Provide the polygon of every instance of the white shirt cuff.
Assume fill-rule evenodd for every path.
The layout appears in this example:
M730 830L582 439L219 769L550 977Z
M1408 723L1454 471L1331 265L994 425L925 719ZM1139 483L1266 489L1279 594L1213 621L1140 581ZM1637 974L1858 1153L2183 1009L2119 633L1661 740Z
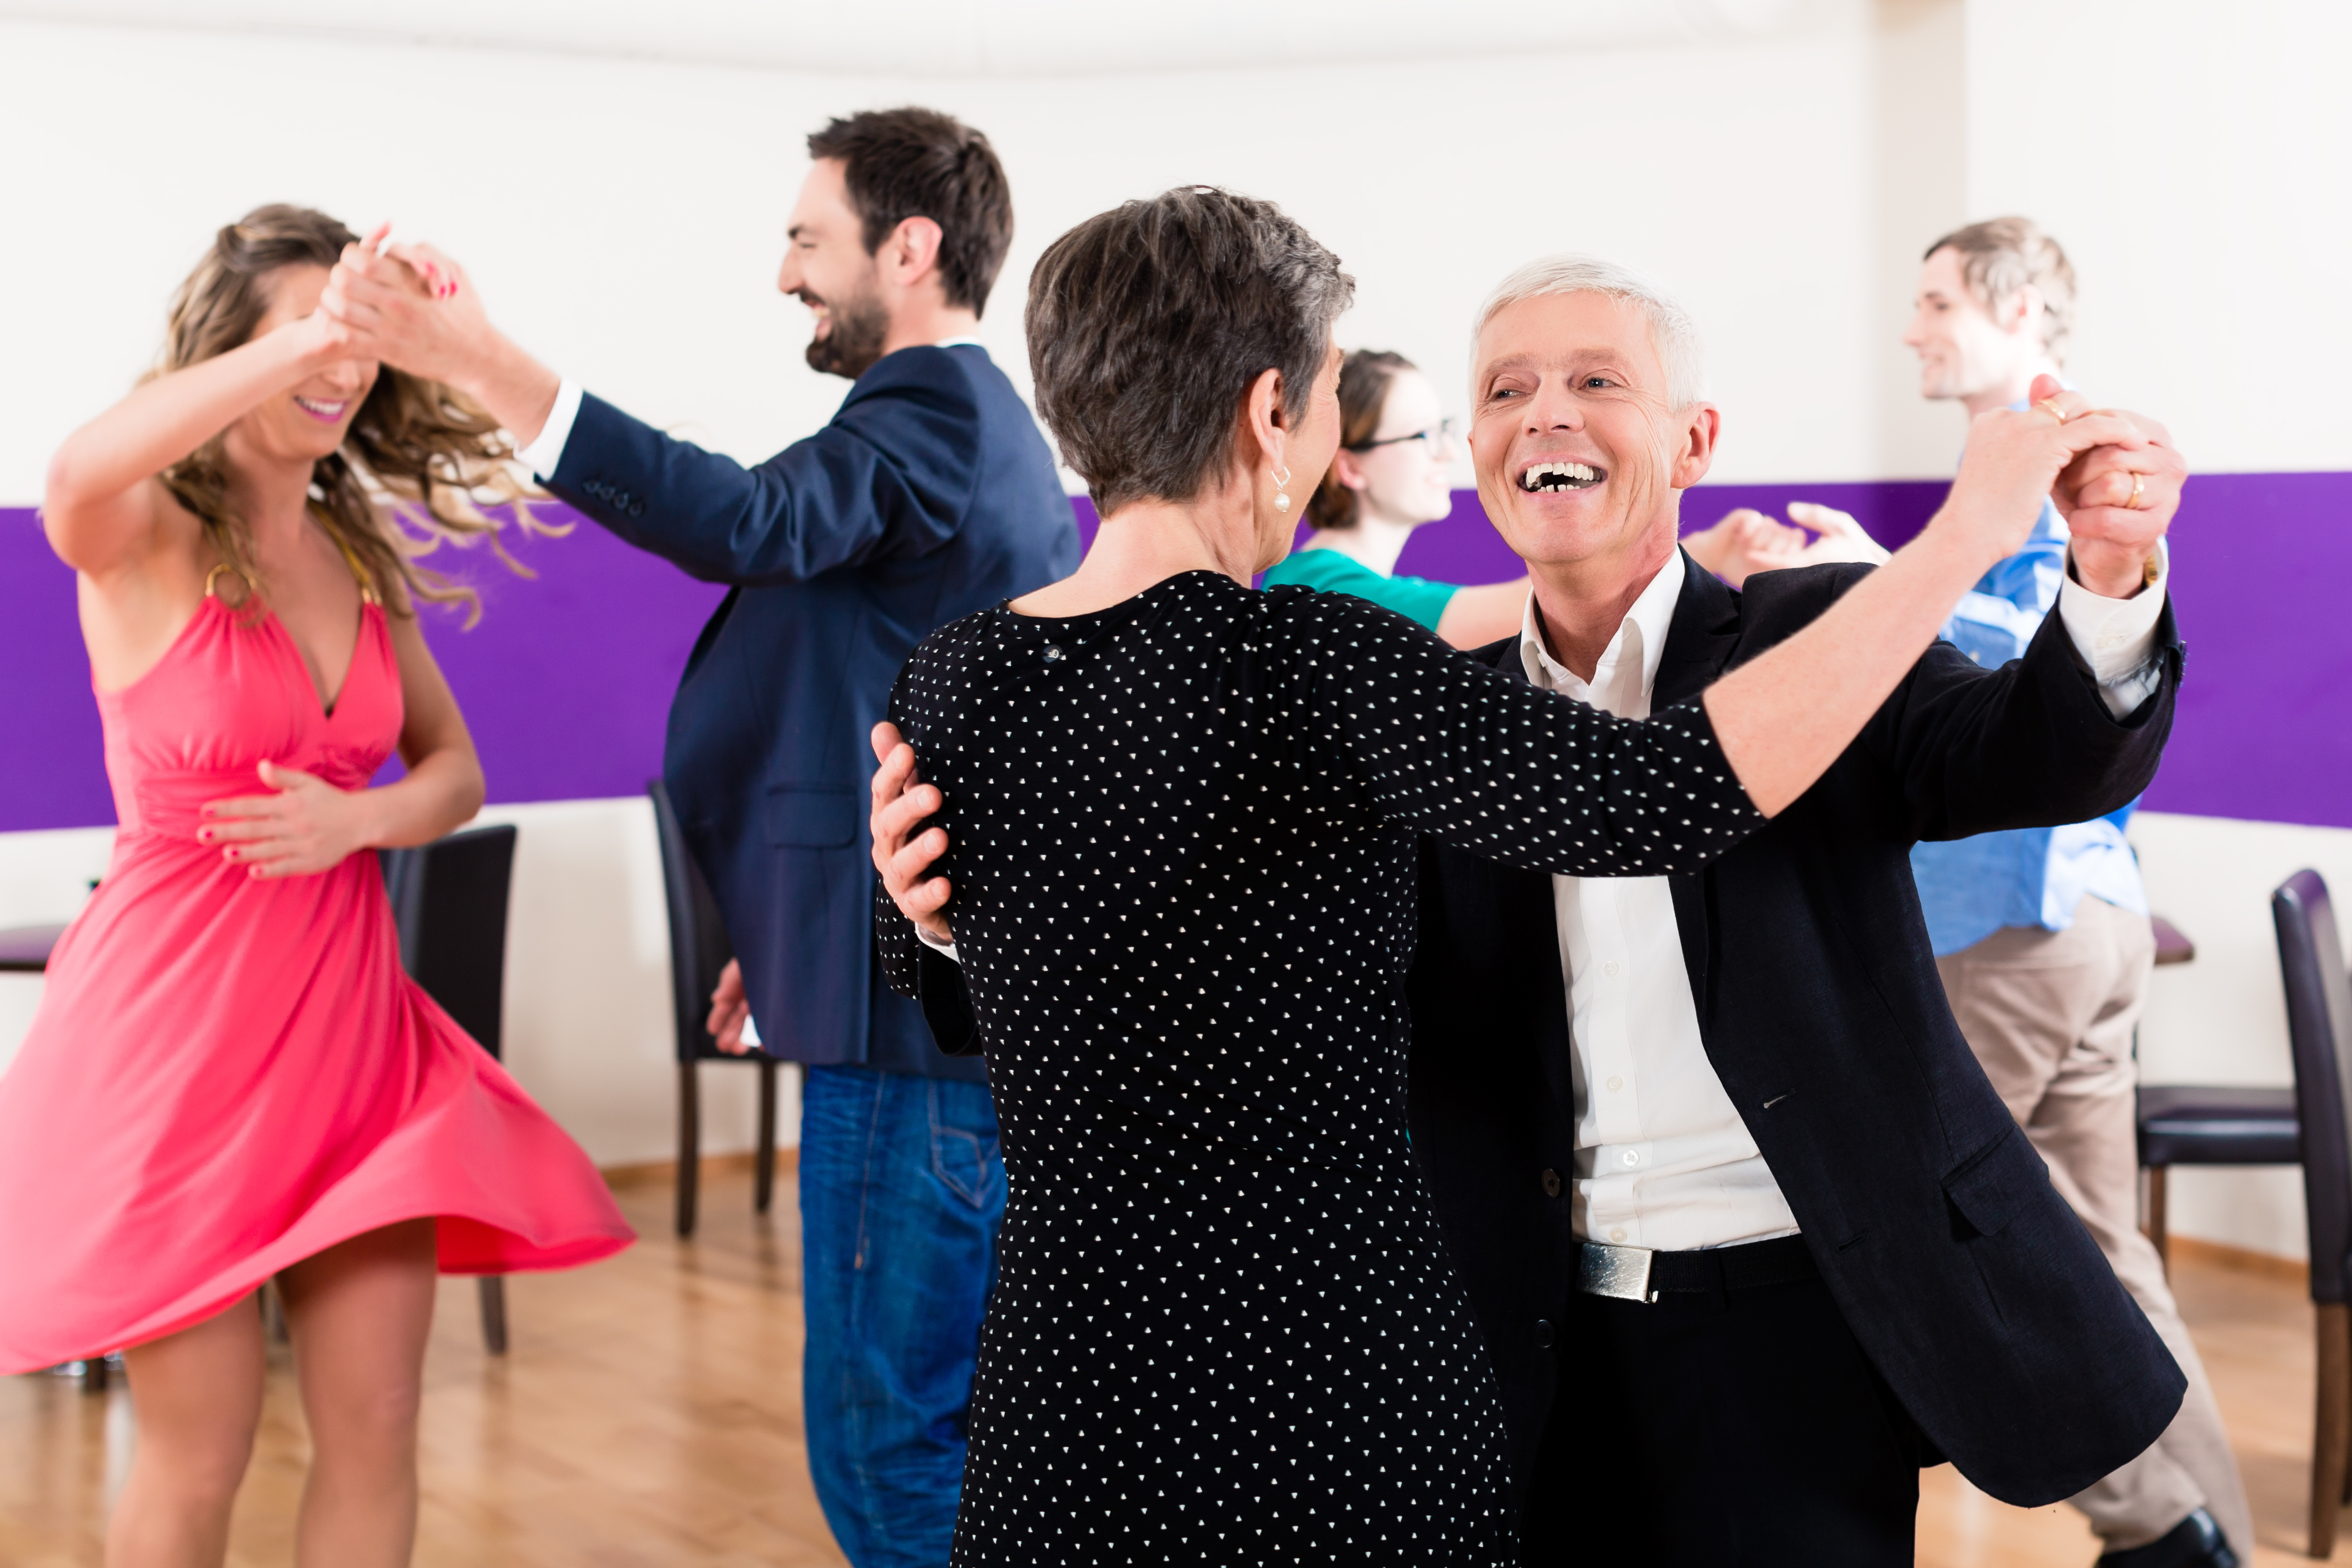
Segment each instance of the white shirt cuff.
M2162 667L2155 656L2155 627L2163 609L2168 583L2168 544L2159 540L2154 561L2154 579L2138 594L2128 599L2109 599L2095 594L2074 580L2070 561L2062 582L2058 607L2064 627L2089 667L2113 715L2120 720L2137 709L2161 685Z
M541 433L533 441L518 449L517 456L542 482L551 479L557 468L582 404L583 387L567 376L561 381L558 395Z
M925 945L940 953L952 962L961 963L956 944L952 940L942 942L935 938L923 927L917 925L915 929L919 938Z

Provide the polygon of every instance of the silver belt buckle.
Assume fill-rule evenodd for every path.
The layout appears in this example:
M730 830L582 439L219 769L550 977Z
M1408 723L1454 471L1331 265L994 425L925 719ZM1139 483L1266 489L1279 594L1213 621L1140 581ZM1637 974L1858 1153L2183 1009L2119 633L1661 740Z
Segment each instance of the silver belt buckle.
M1655 1299L1649 1287L1654 1249L1608 1245L1586 1241L1580 1247L1578 1267L1577 1289L1581 1293L1647 1304Z

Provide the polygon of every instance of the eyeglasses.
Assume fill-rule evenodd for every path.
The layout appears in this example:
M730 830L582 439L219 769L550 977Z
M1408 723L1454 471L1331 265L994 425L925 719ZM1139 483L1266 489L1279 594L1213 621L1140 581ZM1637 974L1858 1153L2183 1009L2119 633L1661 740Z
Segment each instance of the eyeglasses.
M1420 441L1427 444L1427 449L1433 452L1454 443L1456 437L1453 420L1448 418L1433 426L1402 436L1357 443L1347 446L1346 450L1360 452L1406 442Z

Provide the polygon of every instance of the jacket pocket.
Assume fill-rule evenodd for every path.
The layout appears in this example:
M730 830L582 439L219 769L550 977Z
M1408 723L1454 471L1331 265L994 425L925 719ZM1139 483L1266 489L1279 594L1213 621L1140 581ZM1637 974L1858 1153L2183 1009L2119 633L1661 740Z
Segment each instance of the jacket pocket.
M2050 1188L2046 1164L2021 1131L2012 1125L1942 1179L1942 1185L1953 1208L1972 1234L1989 1237L2000 1233L2027 1204Z
M847 789L784 785L769 788L766 803L767 840L773 846L828 848L849 846L855 839L858 819L856 793Z

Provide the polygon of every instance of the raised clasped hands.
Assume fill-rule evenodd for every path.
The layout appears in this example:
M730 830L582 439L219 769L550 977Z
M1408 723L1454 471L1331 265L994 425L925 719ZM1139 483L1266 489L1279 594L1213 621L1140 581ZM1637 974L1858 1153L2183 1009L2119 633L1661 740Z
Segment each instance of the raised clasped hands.
M390 229L384 224L360 243L346 246L321 296L318 311L344 334L353 356L373 359L426 379L459 385L470 379L489 340L490 327L478 294L457 264L427 244L402 243L380 249Z
M1942 515L1966 528L1991 562L2001 559L2022 544L2045 496L2055 504L2073 534L2074 574L2090 592L2112 598L2130 598L2147 583L2147 567L2177 510L2188 468L2161 425L2138 415L2093 407L2083 394L2063 391L2053 377L2036 379L2028 408L1990 410L1973 420L1958 479Z
M874 864L895 904L910 921L939 942L952 942L952 933L943 910L952 892L949 879L924 875L947 848L949 836L938 826L915 833L917 826L940 809L944 798L935 785L913 782L917 757L893 723L876 725L871 739L879 765L872 782L870 823Z
M224 860L247 867L249 876L257 879L310 875L329 870L370 843L367 790L344 791L312 774L264 761L259 765L259 777L271 794L218 799L203 805L197 841L221 846Z

